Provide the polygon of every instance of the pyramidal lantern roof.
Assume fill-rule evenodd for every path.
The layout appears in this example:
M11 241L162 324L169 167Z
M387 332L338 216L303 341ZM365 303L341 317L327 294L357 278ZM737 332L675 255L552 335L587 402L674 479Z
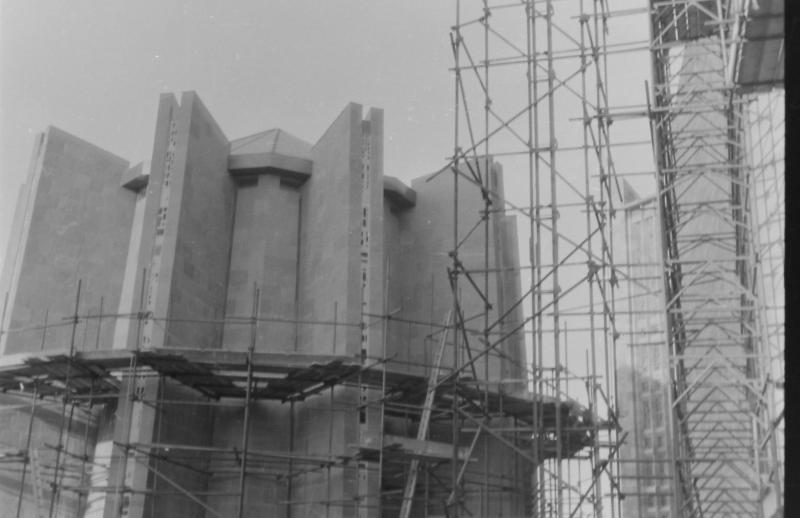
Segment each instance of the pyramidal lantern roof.
M231 141L228 168L232 174L259 174L268 173L277 174L303 182L310 176L312 170L311 149L311 144L278 128L274 128L266 131Z
M279 128L274 128L262 132L235 140L231 142L231 154L239 154L275 152L290 156L295 156L303 158L310 158L312 145L300 139Z

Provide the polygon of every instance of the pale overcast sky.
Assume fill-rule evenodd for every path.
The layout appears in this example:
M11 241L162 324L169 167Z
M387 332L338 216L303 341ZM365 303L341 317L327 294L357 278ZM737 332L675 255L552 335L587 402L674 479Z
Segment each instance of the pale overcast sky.
M335 0L243 0L227 1L195 0L0 0L0 229L0 262L4 256L18 189L26 173L35 135L51 124L91 142L134 163L150 158L159 93L196 90L230 139L278 126L313 143L349 101L385 109L385 173L406 180L442 167L453 146L453 88L449 31L455 19L453 0ZM637 66L622 66L621 73L642 78L625 80L643 98L647 64L646 55ZM623 19L616 33L634 31L646 38L646 23ZM639 0L624 0L616 3L636 4Z
M278 126L313 143L350 100L385 109L385 173L407 179L440 167L452 147L450 52L448 33L453 17L453 2L340 0L335 2L312 0L238 0L234 1L94 0L1 0L0 21L0 249L4 256L18 188L25 176L35 135L51 124L134 162L150 158L159 93L196 90L230 139Z

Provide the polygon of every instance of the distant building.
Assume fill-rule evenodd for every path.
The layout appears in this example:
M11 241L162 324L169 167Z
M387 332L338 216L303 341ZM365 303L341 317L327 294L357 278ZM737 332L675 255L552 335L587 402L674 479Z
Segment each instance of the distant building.
M623 518L672 518L673 487L670 449L671 441L668 392L669 388L668 359L665 340L662 278L660 274L660 231L656 201L653 197L641 198L623 179L625 200L621 225L615 231L622 244L616 249L625 251L625 256L617 259L625 266L627 291L618 318L626 323L627 332L623 337L626 348L620 355L616 372L620 424L628 434L625 442L620 449L622 505Z

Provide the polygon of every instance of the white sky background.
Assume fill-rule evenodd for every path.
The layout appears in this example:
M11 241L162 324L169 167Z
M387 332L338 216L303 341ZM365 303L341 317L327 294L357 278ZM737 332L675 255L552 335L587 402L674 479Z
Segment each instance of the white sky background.
M455 1L293 0L180 1L144 0L129 2L118 0L0 0L0 262L4 259L18 189L25 177L35 135L51 124L134 162L150 158L159 93L196 90L230 140L276 126L314 143L348 101L385 109L385 173L406 180L440 168L453 150L453 104L452 57L448 33L455 19ZM646 68L617 65L614 74L623 74L637 97L643 97ZM612 30L629 40L631 29L646 39L646 23L628 17L612 20ZM643 3L638 0L611 1L613 9Z
M454 3L417 0L399 2L352 0L329 2L312 0L162 1L79 0L57 1L0 0L0 250L5 252L18 188L26 174L35 135L51 124L134 162L150 158L159 93L196 90L230 140L277 126L313 144L350 100L385 110L385 173L407 179L435 170L452 150L450 52L448 35Z

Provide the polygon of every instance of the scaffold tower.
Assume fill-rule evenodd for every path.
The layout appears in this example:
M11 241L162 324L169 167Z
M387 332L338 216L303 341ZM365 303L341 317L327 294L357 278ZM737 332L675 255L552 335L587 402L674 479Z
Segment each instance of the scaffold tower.
M489 214L500 213L518 217L521 243L527 243L519 263L525 294L513 304L525 307L524 330L530 363L526 371L534 396L567 396L585 401L590 413L596 415L590 448L571 456L555 433L552 458L544 454L550 439L542 416L535 413L529 457L532 463L530 515L540 517L619 516L618 450L625 437L617 421L615 366L619 334L615 313L615 294L619 281L614 252L613 222L622 193L612 154L606 60L609 10L605 2L580 2L528 1L513 3L462 0L456 3L456 20L451 33L455 78L455 115L454 152L449 169L453 177L454 191L478 190L484 199L483 213L455 219L452 275L454 293L477 291L486 302L487 313L491 305L483 280L492 272L489 258L465 260L458 250L464 235L488 230ZM487 354L504 339L492 338L496 324L483 313L484 336L477 339L479 355ZM490 178L493 159L503 162L506 199L495 194ZM459 328L478 315L460 316ZM466 370L474 363L467 356L459 368ZM557 418L556 431L567 425Z
M759 93L782 85L775 71L782 67L781 33L770 29L770 24L782 18L782 2L716 2L691 0L651 2L653 79L649 109L655 144L661 239L669 381L670 455L664 459L672 479L671 515L679 517L748 516L770 517L780 512L782 488L779 451L782 411L775 395L781 388L782 369L777 359L782 353L780 298L775 281L782 256L780 249L782 157L778 140L782 126L774 104L781 93Z

